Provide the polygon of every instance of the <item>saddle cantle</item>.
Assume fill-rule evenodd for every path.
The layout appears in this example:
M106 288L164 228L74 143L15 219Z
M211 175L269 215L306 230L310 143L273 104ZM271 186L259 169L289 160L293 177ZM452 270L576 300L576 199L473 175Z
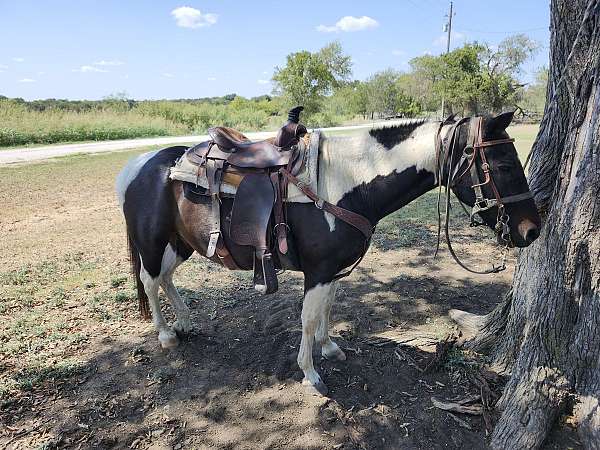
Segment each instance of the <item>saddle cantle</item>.
M239 131L226 127L215 127L208 130L211 140L188 149L185 155L189 162L205 169L208 182L208 195L212 198L210 238L206 254L210 259L216 255L229 269L238 268L223 241L219 196L221 184L224 180L237 187L230 219L228 232L231 240L237 244L254 247L254 285L257 290L266 294L274 292L279 288L271 251L273 244L270 237L273 233L276 237L277 250L282 254L286 254L288 250L286 225L283 200L286 196L288 180L278 171L283 168L294 174L300 170L303 155L298 151L298 141L307 131L306 127L299 123L299 116L304 107L300 106L290 110L287 121L274 138L261 141L251 141Z

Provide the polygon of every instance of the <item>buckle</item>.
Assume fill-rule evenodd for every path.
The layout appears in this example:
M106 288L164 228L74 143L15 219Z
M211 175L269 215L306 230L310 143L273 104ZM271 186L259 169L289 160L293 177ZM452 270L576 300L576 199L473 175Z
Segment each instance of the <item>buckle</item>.
M477 199L472 209L472 215L473 215L480 212L488 210L497 205L497 201L494 199L489 199L486 198L482 199Z
M324 201L323 199L319 199L313 202L318 209L322 210L324 205Z

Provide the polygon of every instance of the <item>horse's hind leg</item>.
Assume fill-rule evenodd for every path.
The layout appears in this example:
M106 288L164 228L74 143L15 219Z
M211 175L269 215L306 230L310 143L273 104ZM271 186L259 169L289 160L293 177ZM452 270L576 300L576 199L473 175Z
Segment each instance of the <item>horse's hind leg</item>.
M140 272L140 278L143 284L152 312L152 319L155 327L159 334L158 338L160 343L163 348L175 348L178 344L178 339L176 333L168 326L160 309L159 288L161 281L161 276L160 271L158 276L154 277L150 274L144 265L142 256L142 262Z
M173 329L178 333L188 333L191 329L190 312L188 307L184 302L178 292L173 282L173 275L177 267L183 262L189 258L194 251L190 248L180 246L176 250L171 243L166 247L161 266L161 285L174 310L176 316L176 320L173 324Z
M323 299L325 304L321 310L321 314L315 334L316 343L321 345L321 355L331 361L342 361L346 360L346 356L336 343L332 341L329 335L329 324L331 307L334 300L337 287L337 281L335 281L330 284L329 290Z

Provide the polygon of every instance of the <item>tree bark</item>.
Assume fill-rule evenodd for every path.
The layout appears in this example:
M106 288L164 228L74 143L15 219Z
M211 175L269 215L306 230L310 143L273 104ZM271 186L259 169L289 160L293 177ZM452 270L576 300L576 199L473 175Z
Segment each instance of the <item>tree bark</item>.
M532 152L529 176L530 186L545 221L540 238L534 244L520 252L511 289L505 301L479 323L475 318L466 316L467 320L479 333L468 345L477 350L490 351L495 368L511 375L497 406L502 413L492 436L491 446L496 449L539 448L561 412L573 402L581 440L586 448L600 449L600 89L600 0L551 0L550 75L544 117ZM459 322L465 317L455 312Z

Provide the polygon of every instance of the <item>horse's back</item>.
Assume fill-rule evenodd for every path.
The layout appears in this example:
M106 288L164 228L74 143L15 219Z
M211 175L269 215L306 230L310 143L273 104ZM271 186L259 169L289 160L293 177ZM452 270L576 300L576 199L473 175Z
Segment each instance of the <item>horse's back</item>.
M144 153L130 159L117 176L115 186L119 204L123 209L130 190L140 191L149 187L153 190L157 188L165 188L168 183L168 177L170 168L174 165L176 160L184 153L187 147L183 146L175 146L159 150Z

